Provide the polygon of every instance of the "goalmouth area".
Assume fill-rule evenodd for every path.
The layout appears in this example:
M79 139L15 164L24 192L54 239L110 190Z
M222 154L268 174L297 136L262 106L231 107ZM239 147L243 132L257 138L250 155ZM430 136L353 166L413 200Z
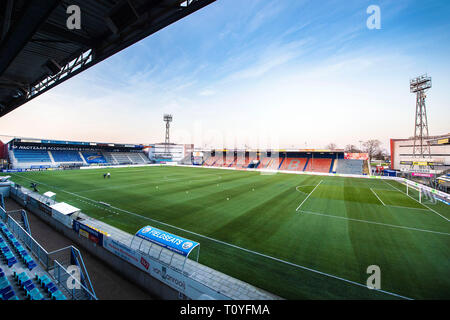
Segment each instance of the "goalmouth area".
M141 167L84 170L34 171L9 174L14 182L28 188L31 182L37 183L39 192L54 191L58 201L66 202L81 209L86 214L132 234L148 224L201 243L202 250L199 262L287 299L446 299L450 291L448 272L450 268L450 206L423 195L420 200L417 191L394 180L353 178L337 176L275 173L269 174L253 171L196 168L176 166L145 166ZM379 266L381 273L381 290L369 290L366 285L368 277L367 268L373 265ZM103 179L104 172L111 172L111 179ZM105 207L98 202L109 203Z

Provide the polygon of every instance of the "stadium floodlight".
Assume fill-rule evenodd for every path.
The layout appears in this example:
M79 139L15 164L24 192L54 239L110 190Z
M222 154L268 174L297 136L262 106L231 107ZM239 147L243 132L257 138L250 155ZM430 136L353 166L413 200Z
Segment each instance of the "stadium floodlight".
M415 126L414 135L413 158L419 157L421 158L425 158L426 154L431 158L430 144L424 141L429 138L429 134L425 101L426 96L425 91L431 88L431 77L428 77L426 74L410 80L410 92L416 94L416 103Z
M169 149L170 139L169 131L170 127L170 122L174 121L173 120L173 116L170 114L164 114L163 119L166 123L166 127L165 140L164 156L169 157L170 155Z
M410 89L411 93L416 93L420 91L424 91L431 88L431 77L428 77L427 74L425 74L410 80Z

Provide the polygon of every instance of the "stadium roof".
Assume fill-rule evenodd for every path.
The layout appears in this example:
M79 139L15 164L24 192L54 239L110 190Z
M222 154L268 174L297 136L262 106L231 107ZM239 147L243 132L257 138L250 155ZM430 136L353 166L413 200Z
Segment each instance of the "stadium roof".
M215 1L216 0L69 0L5 0L0 3L0 117L62 82L178 20ZM81 29L70 30L67 26L67 20L74 13L67 8L76 4L80 9Z

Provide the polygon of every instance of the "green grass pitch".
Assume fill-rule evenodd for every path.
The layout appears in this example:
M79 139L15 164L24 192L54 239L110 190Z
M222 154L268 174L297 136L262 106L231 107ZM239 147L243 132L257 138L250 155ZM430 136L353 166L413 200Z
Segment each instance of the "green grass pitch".
M82 209L84 213L133 234L144 225L151 225L201 243L200 262L218 270L288 299L395 299L400 297L389 294L393 293L413 299L448 299L450 295L450 206L427 199L423 204L416 201L414 194L407 196L405 186L397 182L378 179L368 179L289 174L264 175L258 172L167 166L61 171L30 172L13 174L12 180L26 187L33 181L39 182L39 193L51 190L57 193L57 201L64 201ZM369 276L366 268L371 265L378 265L381 271L381 292L364 287ZM108 211L97 205L97 200L140 215L136 216L117 209ZM102 175L106 171L111 172L111 179L104 179Z

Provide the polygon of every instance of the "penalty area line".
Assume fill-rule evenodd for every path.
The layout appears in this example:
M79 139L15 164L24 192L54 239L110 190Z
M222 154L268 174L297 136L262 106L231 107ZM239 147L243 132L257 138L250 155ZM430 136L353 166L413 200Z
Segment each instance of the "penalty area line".
M415 231L425 232L439 234L450 236L450 233L436 231L411 227L389 224L378 222L366 220L357 219L353 218L343 217L330 214L320 213L311 211L301 210L300 211L304 213L309 214L320 216L351 221L359 222L378 225L404 229Z
M323 181L322 179L315 187L302 202L297 208L296 211L296 213L299 209L306 201L316 189Z
M205 239L241 250L242 251L257 255L275 261L282 263L301 269L339 280L348 283L374 291L383 293L389 295L408 300L412 300L414 299L384 290L380 289L371 289L366 285L334 275L300 265L287 261L277 258L232 244L213 238L191 231L178 227L169 224L158 220L154 219L126 210L116 207L111 205L111 208L151 221L188 233L192 234ZM49 187L55 188L72 195L97 203L98 201L82 196L78 195L75 193L67 191L61 188L55 187L32 179L24 178L31 181L40 183ZM109 210L106 208L98 207L102 209ZM322 179L316 187L320 184L323 180Z
M314 269L310 268L287 261L264 254L216 239L191 231L178 227L169 224L161 221L144 216L138 214L130 211L115 207L114 205L110 207L125 213L139 217L143 219L155 222L187 233L192 234L205 239L231 247L249 253L292 266L301 269L332 278L364 288L377 292L380 292L389 295L408 300L412 300L414 299L384 290L378 289L371 289L366 285L330 274ZM21 177L31 181L40 183L49 187L54 188L83 199L97 203L98 201L82 196L72 192L67 191L61 188L52 186L35 180L24 177ZM102 209L109 210L106 208L98 207ZM321 180L315 188L322 182Z
M371 187L370 189L372 192L383 205L384 206L386 206L384 203L374 191Z
M410 198L414 200L423 206L427 208L431 211L438 215L444 219L448 222L450 221L450 220L436 211L412 197L406 193L394 186L393 186L385 181L383 180L381 181L383 181L390 186L394 188L400 192L404 194Z

